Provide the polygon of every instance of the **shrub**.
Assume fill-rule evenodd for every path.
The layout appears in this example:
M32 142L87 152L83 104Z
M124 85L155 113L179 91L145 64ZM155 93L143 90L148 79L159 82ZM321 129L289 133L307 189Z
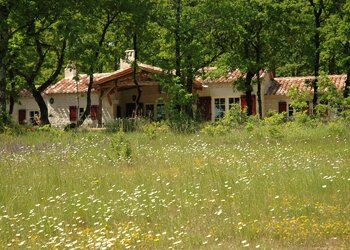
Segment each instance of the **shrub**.
M146 136L152 139L156 138L158 134L164 134L170 132L170 129L168 125L164 122L151 122L153 123L146 124L142 127L144 134L145 132Z
M223 126L230 127L236 127L245 123L247 120L246 112L244 110L242 113L241 108L238 104L234 104L225 114L225 115L220 121L220 122Z
M110 155L111 159L116 158L119 160L123 160L122 159L126 160L130 160L131 158L132 151L131 147L130 142L126 139L125 134L123 131L119 131L113 136L110 144L111 150L112 155Z
M264 124L267 125L271 126L283 124L285 121L286 123L286 112L279 113L275 112L271 112L269 116L264 119Z
M221 135L227 133L229 131L228 127L226 127L219 123L220 124L209 124L202 129L201 132L212 136Z
M131 132L137 131L141 131L143 130L142 127L147 124L149 124L149 120L142 118L117 118L116 120L106 123L105 127L107 132L111 132L114 133L118 131Z

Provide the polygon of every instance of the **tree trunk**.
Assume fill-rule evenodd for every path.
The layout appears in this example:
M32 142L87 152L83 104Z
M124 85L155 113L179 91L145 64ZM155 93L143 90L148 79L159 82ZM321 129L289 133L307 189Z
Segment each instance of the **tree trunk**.
M40 111L40 117L41 125L45 125L50 124L48 117L48 109L46 104L40 92L36 90L32 91L33 96L39 107Z
M330 58L329 63L329 67L328 67L329 69L329 73L330 75L334 75L336 72L336 60L334 55Z
M8 6L4 5L6 4L1 4L0 7L0 45L1 43L0 50L0 116L1 122L6 123L7 123L6 106L6 88L7 84L6 79L7 65L8 57L7 53L8 51L9 33L9 29L7 21L10 12Z
M245 92L247 104L247 115L249 116L253 114L252 109L253 105L252 100L252 87L251 82L254 75L253 71L249 70L246 75L245 84Z
M312 83L313 89L314 90L313 97L313 111L315 112L316 107L318 103L318 81L320 65L320 51L321 39L320 35L321 21L321 17L324 7L323 0L320 0L319 5L318 7L313 0L309 0L310 4L313 8L314 15L315 21L315 27L314 44L315 48L314 69L314 74L315 78Z
M348 98L350 93L350 67L348 67L347 72L347 78L345 82L345 85L343 95L344 98Z
M262 102L261 91L261 87L260 74L259 69L256 74L257 78L257 93L258 103L258 107L259 111L258 109L260 119L262 119L263 116L262 111Z
M193 73L191 67L187 72L186 87L187 93L192 94L193 88ZM193 110L192 103L190 103L186 105L186 113L191 120L193 117Z
M15 102L15 98L16 92L14 78L14 74L13 70L10 70L9 73L9 77L11 84L11 88L9 102L9 115L12 115L13 113L14 106Z
M133 76L134 84L136 85L137 89L137 96L135 102L135 115L137 116L139 113L140 106L139 108L139 106L142 93L141 87L140 86L137 80L137 66L138 54L137 39L137 35L138 34L134 33L133 38L133 43L134 55L133 70Z
M343 95L344 98L348 98L350 93L350 59L346 61L347 75L347 79L346 79L344 88ZM345 45L345 55L350 55L350 44L348 41Z
M89 81L87 93L86 106L85 111L84 111L82 116L80 117L78 117L77 127L81 126L89 115L90 115L91 103L91 96L93 81L93 75L94 69L93 71L93 66L90 66L89 79ZM79 115L79 110L77 110L77 114ZM78 92L77 94L79 94Z
M181 38L180 34L181 30L180 31L181 15L181 0L177 0L176 5L176 17L175 36L175 66L176 76L181 77Z
M93 60L90 66L89 73L89 81L87 94L87 98L86 107L83 113L82 117L79 118L77 123L77 127L81 126L89 115L90 115L91 103L91 96L93 81L93 76L95 68L95 66L98 60L100 52L101 49L105 40L105 37L107 33L109 27L112 23L116 17L117 16L110 17L108 14L106 23L104 25L101 36L99 41L98 46L95 52Z

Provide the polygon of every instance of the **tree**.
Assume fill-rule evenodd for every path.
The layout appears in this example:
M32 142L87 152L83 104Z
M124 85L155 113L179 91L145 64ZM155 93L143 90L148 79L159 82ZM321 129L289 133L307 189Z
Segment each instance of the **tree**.
M88 4L84 1L79 2L79 15L80 29L76 39L77 41L71 49L70 47L70 54L69 59L76 62L80 66L80 70L88 72L89 78L86 107L83 114L79 119L77 125L80 126L90 114L91 102L91 93L94 80L93 74L99 71L97 70L102 68L101 55L114 42L110 41L107 41L107 37L112 35L111 28L114 24L121 24L122 20L120 14L125 12L128 8L127 1L110 1L112 0L98 1L92 0Z
M343 97L345 98L349 97L350 91L350 0L343 0L341 1L337 1L337 5L334 6L334 10L330 15L322 30L322 35L325 41L324 44L324 52L323 56L327 59L331 58L336 59L336 63L335 67L339 68L339 70L347 73L347 78L345 84L343 93Z
M1 1L0 4L0 45L1 43L0 50L0 123L7 123L6 108L6 85L7 87L6 77L8 61L8 49L10 37L11 37L9 25L10 14L14 6L14 1L9 0L5 1Z
M275 34L276 30L281 32L282 28L280 23L281 15L286 14L282 4L272 2L274 1L251 0L248 5L246 1L241 0L237 1L232 1L226 0L219 3L211 3L210 11L213 25L215 25L215 29L214 35L217 39L225 48L226 54L219 63L219 66L224 67L229 70L238 68L245 74L240 84L239 89L246 93L247 105L247 114L252 116L252 101L253 79L256 75L257 81L259 112L262 118L262 108L260 76L260 72L266 68L275 68L280 61L281 48L277 45L283 42L283 36Z
M162 51L159 58L160 66L166 69L170 72L175 68L175 74L185 90L188 94L192 94L192 90L193 82L199 70L209 65L222 55L225 51L216 42L215 38L211 35L214 31L212 25L210 25L210 15L204 14L204 11L207 12L210 1L188 0L162 1L158 0L155 13L153 18L162 34L162 36L158 42ZM183 108L188 117L193 117L192 102Z
M11 55L16 57L16 60L12 63L11 68L14 72L22 77L25 82L25 86L32 94L39 107L42 124L50 124L48 117L48 111L47 106L42 96L45 89L55 82L61 71L64 62L65 52L69 35L70 35L71 21L72 16L68 9L62 1L44 1L39 0L32 1L30 5L23 7L21 15L25 16L19 25L24 24L26 28L19 30L11 41Z

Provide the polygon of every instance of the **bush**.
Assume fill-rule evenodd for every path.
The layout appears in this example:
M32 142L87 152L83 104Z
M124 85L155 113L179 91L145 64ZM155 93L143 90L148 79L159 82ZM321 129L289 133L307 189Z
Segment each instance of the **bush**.
M142 127L144 134L145 132L146 136L152 139L156 138L158 134L164 134L170 132L170 129L168 125L164 122L151 122L153 123L146 124Z
M111 132L114 133L120 131L127 132L142 131L144 125L149 124L150 121L146 119L142 118L117 118L116 120L109 122L105 125L106 129L107 132Z
M225 114L225 115L220 121L220 122L223 126L232 127L237 127L240 125L244 124L247 120L247 116L245 110L241 112L241 108L238 104L234 104Z
M132 152L130 142L126 139L125 134L123 131L119 131L113 136L110 145L111 151L112 151L110 156L113 160L113 158L117 158L119 160L130 160L131 158L131 154Z
M221 124L208 124L208 125L204 127L201 131L201 132L212 136L221 135L222 135L228 132L229 131L228 127L224 126Z
M269 114L269 116L264 119L264 124L269 126L273 126L282 124L286 122L286 112L279 113L275 112L273 112Z

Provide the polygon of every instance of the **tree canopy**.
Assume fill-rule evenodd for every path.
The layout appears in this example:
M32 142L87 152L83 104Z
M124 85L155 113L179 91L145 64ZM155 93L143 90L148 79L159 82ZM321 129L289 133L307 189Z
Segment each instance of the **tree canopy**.
M38 0L21 1L1 0L0 5L0 106L2 122L6 122L7 101L14 102L20 88L25 88L32 93L39 106L44 123L49 123L46 105L41 95L43 91L61 77L65 65L72 61L76 63L79 70L90 75L90 91L93 79L92 75L97 72L114 70L118 68L119 59L124 56L124 49L137 48L137 60L158 66L170 71L175 70L179 82L188 93L192 93L192 83L200 69L210 66L215 66L223 71L239 68L246 75L242 89L247 94L248 114L252 113L251 95L254 76L258 76L261 70L269 69L276 75L313 75L317 77L322 73L345 73L349 75L344 93L345 97L349 96L350 82L350 0L335 1L319 0L253 0L221 1L199 0L150 0L146 1L128 0L117 1L105 0L101 1L91 0L86 1ZM318 105L317 91L318 87L317 78L313 83L314 92L313 105ZM84 118L88 115L89 110L87 106Z

